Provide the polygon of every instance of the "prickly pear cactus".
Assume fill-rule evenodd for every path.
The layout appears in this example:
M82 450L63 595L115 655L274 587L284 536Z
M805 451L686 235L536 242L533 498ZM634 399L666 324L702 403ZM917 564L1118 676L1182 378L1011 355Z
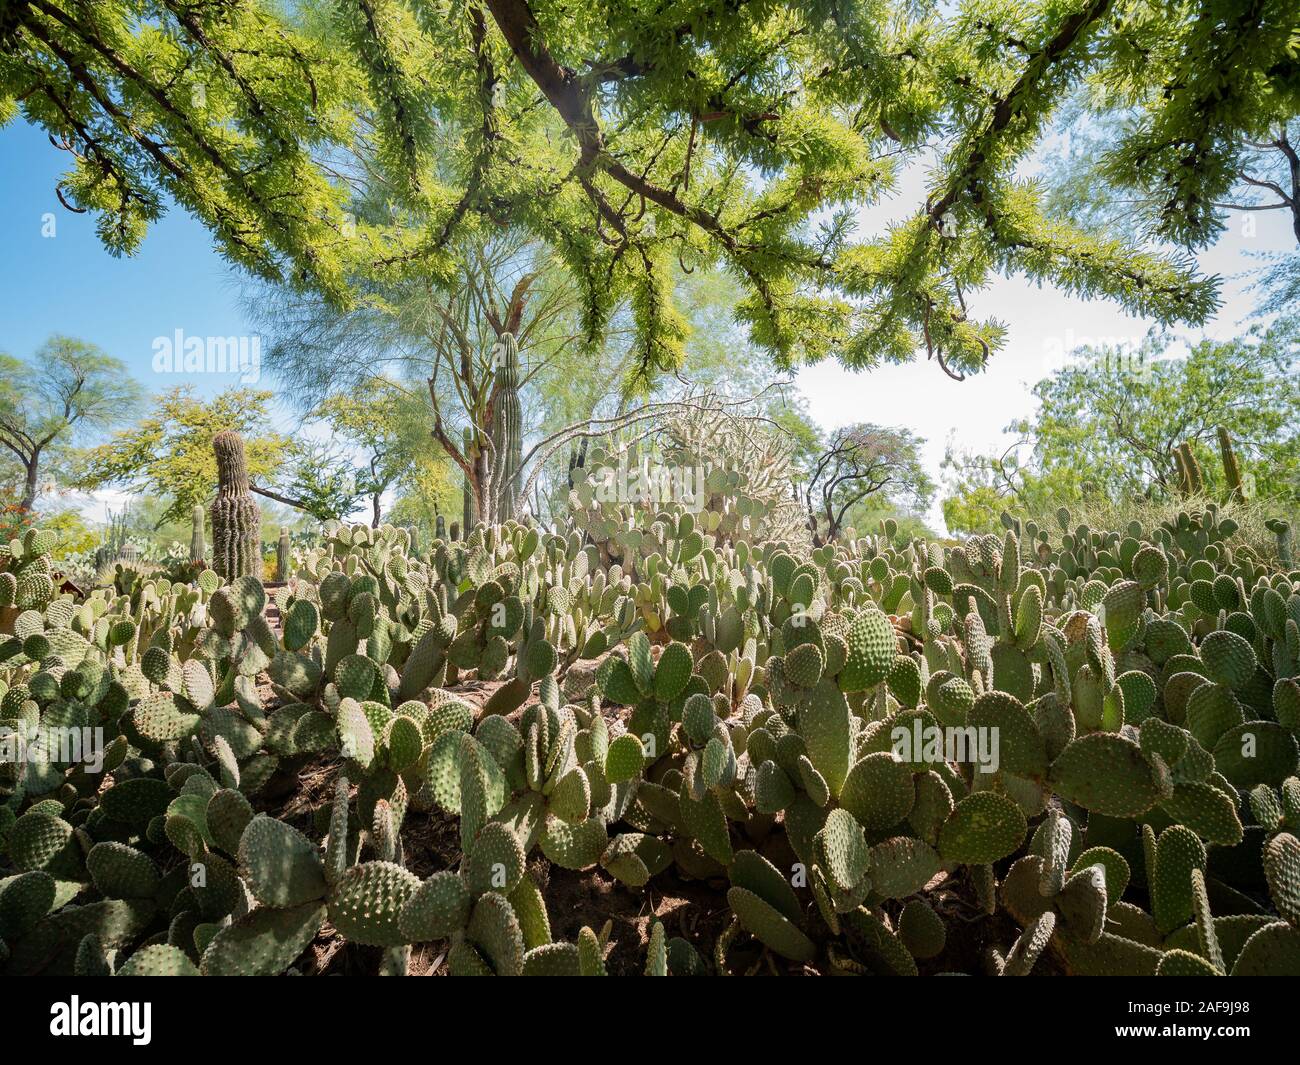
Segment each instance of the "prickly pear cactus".
M1006 515L1003 532L949 545L901 538L896 527L820 547L723 535L706 515L667 508L599 539L583 517L554 530L508 520L417 549L405 528L332 525L317 546L300 550L272 596L256 576L204 569L186 583L133 569L83 599L54 589L49 537L33 530L0 551L0 968L8 974L220 975L316 971L320 936L332 937L354 964L397 975L434 956L454 975L692 975L739 972L1300 975L1300 572L1242 541L1232 520L1209 506L1153 527L1093 530L1061 510L1052 529ZM715 898L723 923L686 939L653 920L633 952L600 913L558 914L549 886L555 876L600 882L600 896L653 893L671 877ZM320 781L331 799L305 815L291 789L298 780Z

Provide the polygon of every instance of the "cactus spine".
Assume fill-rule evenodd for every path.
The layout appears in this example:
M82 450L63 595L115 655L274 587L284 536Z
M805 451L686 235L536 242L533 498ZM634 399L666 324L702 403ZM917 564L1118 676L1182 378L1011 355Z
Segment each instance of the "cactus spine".
M522 417L519 396L518 345L512 333L501 334L497 352L491 432L494 472L492 487L496 505L492 520L501 521L516 517L520 487L520 469L522 458Z
M218 491L211 508L213 532L213 566L218 573L228 578L258 574L260 566L260 509L250 492L244 444L239 434L232 430L222 430L213 437L213 444L218 470Z

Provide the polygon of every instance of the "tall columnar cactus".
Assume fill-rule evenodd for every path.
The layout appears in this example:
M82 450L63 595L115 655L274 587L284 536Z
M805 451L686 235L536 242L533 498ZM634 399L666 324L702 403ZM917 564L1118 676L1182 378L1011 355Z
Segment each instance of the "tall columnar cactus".
M1289 568L1294 564L1292 530L1289 522L1283 519L1270 519L1265 522L1266 528L1273 533L1276 538L1279 560L1282 566Z
M474 525L475 506L473 483L470 473L466 471L463 480L462 526L467 532ZM474 430L470 427L464 427L462 438L463 442L462 453L467 464L473 469L477 469L478 459L478 450L475 444Z
M1219 426L1217 430L1218 439L1226 481L1231 499L1237 502L1244 501L1241 467L1234 449L1232 440L1225 427Z
M213 568L220 574L228 578L259 574L260 567L260 509L250 492L244 444L239 434L232 430L224 430L214 435L213 444L218 470L218 491L211 508L213 532Z
M197 563L205 561L207 552L205 536L205 515L203 506L197 503L192 509L192 529L190 547L190 561Z
M492 488L495 501L493 521L504 521L516 516L520 487L520 468L522 460L522 418L519 394L518 345L512 333L502 333L497 352L492 419L490 431L494 451Z
M281 527L277 547L276 570L276 580L280 582L287 582L290 565L290 541L288 529Z
M1204 480L1199 463L1189 441L1178 446L1186 476L1186 491L1190 494L1200 494L1204 489Z
M1181 445L1173 450L1174 471L1179 492L1185 496L1190 495L1192 491L1191 486L1191 478L1185 460Z

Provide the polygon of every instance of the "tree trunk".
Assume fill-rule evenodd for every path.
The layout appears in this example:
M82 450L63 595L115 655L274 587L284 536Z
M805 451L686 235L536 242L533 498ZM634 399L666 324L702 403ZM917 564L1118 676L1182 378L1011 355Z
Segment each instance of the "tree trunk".
M38 488L40 454L37 450L25 465L25 479L24 492L20 504L24 509L29 510L33 508Z

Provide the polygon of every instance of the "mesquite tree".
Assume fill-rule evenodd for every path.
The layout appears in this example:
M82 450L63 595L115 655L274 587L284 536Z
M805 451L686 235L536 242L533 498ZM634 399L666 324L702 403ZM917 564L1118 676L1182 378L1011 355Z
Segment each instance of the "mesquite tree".
M377 285L413 279L439 286L455 279L455 241L470 232L512 223L552 246L580 285L586 338L596 341L617 307L631 304L643 367L671 371L683 362L686 324L673 303L672 267L722 264L746 286L738 311L755 341L786 365L833 355L854 368L908 360L922 350L956 378L979 370L1005 337L999 322L979 319L969 300L997 271L1116 300L1133 314L1198 323L1216 309L1217 280L1198 276L1182 254L1145 248L1141 233L1102 236L1046 213L1039 188L1019 173L1075 90L1087 82L1115 89L1097 97L1106 115L1141 109L1136 135L1123 144L1116 171L1161 199L1172 242L1199 240L1208 206L1227 192L1242 136L1260 139L1296 110L1293 0L1116 3L1111 0L964 0L944 5L878 0L640 5L621 0L215 0L200 5L182 0L13 0L0 12L0 115L17 107L71 157L58 193L70 206L97 214L100 234L114 252L133 252L170 197L204 221L230 259L260 277L318 291L340 306L356 305ZM893 225L854 239L856 212L886 195L904 165L927 167L926 196ZM386 210L356 217L352 187L370 161L383 173Z
M269 343L265 363L282 379L296 382L290 397L309 417L327 413L332 426L369 455L382 455L381 468L362 479L380 492L411 471L416 439L407 436L407 415L426 407L432 444L460 474L465 489L460 524L469 529L499 507L498 492L511 483L493 470L499 447L493 435L496 410L517 395L521 406L536 414L541 380L561 374L553 363L581 341L579 291L542 244L515 229L458 242L456 280L441 287L404 282L373 288L366 304L342 311L315 294L259 285L249 302ZM502 356L507 335L514 341L512 386Z
M213 533L213 569L226 578L261 574L260 529L261 510L251 493L243 440L234 430L224 430L215 434L212 441L217 463L218 488L211 510Z
M836 539L851 509L874 496L887 499L894 505L911 510L922 510L928 504L935 488L921 461L920 448L924 443L908 430L864 423L847 426L835 431L827 445L810 469L804 492L808 524L815 545Z
M36 351L34 359L27 363L0 352L0 445L5 455L17 461L21 486L20 506L31 509L40 490L42 475L53 459L64 457L79 434L101 431L134 415L144 393L122 362L104 353L95 345L70 337L55 334Z

